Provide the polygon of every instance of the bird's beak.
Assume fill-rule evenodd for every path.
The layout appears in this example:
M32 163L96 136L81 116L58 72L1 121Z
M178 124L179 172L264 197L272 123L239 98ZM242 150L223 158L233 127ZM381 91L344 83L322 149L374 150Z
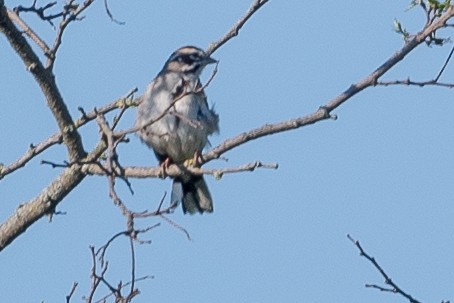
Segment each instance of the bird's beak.
M205 58L205 63L206 65L215 63L219 63L218 62L217 60L212 58L208 56L208 57Z

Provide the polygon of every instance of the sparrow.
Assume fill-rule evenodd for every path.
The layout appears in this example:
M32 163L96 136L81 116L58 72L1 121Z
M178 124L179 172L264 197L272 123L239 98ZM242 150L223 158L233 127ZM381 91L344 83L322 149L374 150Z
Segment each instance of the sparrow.
M165 169L170 163L181 164L190 159L198 160L204 148L209 144L208 136L219 131L219 117L213 109L209 107L205 93L199 77L206 66L218 62L198 47L192 46L184 46L173 52L160 72L148 86L139 106L135 126L139 129L137 133L142 142L153 150L160 164ZM209 212L213 212L213 201L207 185L202 175L193 175L188 178L177 177L173 179L171 198L171 204L182 202L183 212L191 214Z

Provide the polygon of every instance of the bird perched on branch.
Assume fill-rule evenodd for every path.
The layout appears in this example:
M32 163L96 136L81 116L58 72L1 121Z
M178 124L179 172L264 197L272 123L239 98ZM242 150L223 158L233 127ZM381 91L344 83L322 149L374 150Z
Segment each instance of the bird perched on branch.
M138 113L135 126L141 128L138 132L139 137L148 147L152 148L164 170L171 163L181 164L188 160L193 159L197 162L203 149L208 143L208 136L218 131L219 116L208 106L207 99L200 81L199 77L204 67L217 62L201 49L193 46L186 46L178 49L171 55L160 72L150 84L142 97L142 101L138 108ZM176 177L173 181L171 203L182 202L183 212L192 214L197 212L201 213L213 211L212 199L206 183L202 175L197 176L193 175L188 178Z

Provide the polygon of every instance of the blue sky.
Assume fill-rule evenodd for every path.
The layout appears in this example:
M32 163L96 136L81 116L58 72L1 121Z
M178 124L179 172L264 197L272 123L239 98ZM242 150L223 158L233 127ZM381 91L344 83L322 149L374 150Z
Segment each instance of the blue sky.
M366 250L377 259L397 284L423 302L438 302L453 299L454 198L454 104L451 90L437 87L377 87L367 89L337 109L338 120L321 122L311 126L250 142L226 154L228 161L212 161L207 167L236 166L255 161L279 163L279 170L264 170L225 176L219 181L206 176L215 204L215 212L209 215L184 216L179 208L170 218L189 231L193 241L188 241L183 233L159 219L140 222L143 227L160 222L161 226L144 236L152 244L137 246L137 276L153 275L154 279L140 282L141 295L134 302L360 302L406 302L402 297L364 288L365 283L382 283L383 279L359 254L345 235L349 234L360 240ZM402 37L393 32L393 19L398 18L410 32L418 31L424 23L424 15L417 9L406 11L410 1L362 2L274 0L265 5L246 25L239 35L212 55L220 61L217 75L205 93L220 115L220 134L211 138L213 146L244 131L263 125L309 114L353 83L365 77L403 45ZM127 23L123 27L110 22L99 0L87 11L85 20L68 27L55 67L57 83L73 116L78 118L77 106L88 110L116 99L137 86L140 94L159 71L171 52L182 45L193 44L204 48L225 34L247 9L251 1L159 1L109 1L110 7L116 18ZM89 245L101 246L114 234L124 229L124 219L108 197L107 181L100 177L89 177L58 206L67 215L55 216L51 224L43 218L0 254L0 288L4 302L62 302L74 281L80 283L72 302L79 302L89 291L90 258ZM1 35L0 122L0 162L9 164L25 152L30 143L40 142L56 131L57 127L35 82ZM4 221L22 203L35 196L60 171L40 164L40 160L65 161L65 147L58 146L37 157L24 168L0 181L0 220ZM419 47L382 79L430 80L437 74L452 46L441 47ZM123 184L118 182L119 193L133 210L155 209L163 194L171 188L171 180L131 180L135 193L132 197ZM126 238L116 242L107 256L111 265L107 276L113 284L129 279L129 252ZM155 166L154 155L132 135L131 142L120 147L120 160L123 165ZM49 44L55 34L53 28L27 15L26 19ZM97 126L93 124L81 129L86 149L92 148L98 139ZM126 129L133 124L135 113L132 109L120 125ZM449 65L442 79L448 82L454 80L453 67ZM8 7L17 6L16 1L5 1Z

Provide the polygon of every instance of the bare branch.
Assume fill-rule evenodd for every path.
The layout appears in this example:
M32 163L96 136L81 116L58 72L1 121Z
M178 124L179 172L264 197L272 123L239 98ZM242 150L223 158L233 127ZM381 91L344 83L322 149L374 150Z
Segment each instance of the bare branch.
M390 292L394 293L396 292L395 289L389 288L384 287L376 285L377 284L365 284L365 287L368 288L372 288L377 289L384 292Z
M437 80L421 81L413 81L409 79L411 78L408 78L404 80L383 81L379 81L375 84L378 86L386 86L397 85L416 86L420 87L429 86L436 86L450 88L454 88L454 83L447 83L437 82Z
M215 77L218 71L218 68L219 62L216 62L215 66L209 78L205 84L196 90L196 92L203 92L211 83Z
M113 294L111 293L107 295L94 302L95 303L103 303L107 301L104 301L113 295ZM149 279L154 279L154 276L142 276L144 277L137 278L134 282L138 282ZM122 286L123 288L129 286L132 282L130 281L131 282L124 283Z
M117 20L113 15L110 10L108 4L108 0L104 0L104 6L107 14L111 20L113 22L119 25L125 25L125 22Z
M164 201L166 194L164 194L160 202L158 207L155 211L151 211L135 212L133 214L134 218L145 218L150 217L159 216L163 214L171 214L174 210L178 204L178 201L175 201L165 208L161 208ZM141 233L148 231L148 228L144 230L140 230Z
M80 17L81 13L87 9L95 0L85 0L82 4L78 5L71 5L74 0L70 0L70 3L64 7L63 16L62 20L59 25L55 40L53 46L50 51L50 55L46 63L46 69L52 70L53 68L58 50L61 45L64 32L68 25L72 22L81 19Z
M450 61L454 52L454 47L453 47L450 52L443 65L435 78L431 80L425 81L412 81L408 78L404 80L384 81L377 81L376 85L384 86L397 85L417 86L421 87L428 86L437 86L449 88L454 88L454 83L445 83L439 82L440 77L441 77Z
M220 178L225 174L245 172L253 171L259 168L264 169L277 169L279 164L273 163L263 163L259 161L255 161L247 164L236 167L231 167L215 169L207 169L196 167L184 167L183 165L171 164L166 170L166 175L170 177L180 177L189 173L193 175L201 175L206 174L215 176L216 178ZM130 166L128 167L123 167L123 176L130 178L162 178L162 167L140 167ZM84 172L91 175L105 176L108 172L108 167L105 165L86 163L83 168Z
M107 263L103 265L102 266L102 272L100 277L96 274L97 270L97 266L96 258L95 249L93 246L89 246L92 258L92 262L91 277L92 280L90 292L88 296L83 299L85 299L87 303L91 303L93 302L93 298L98 287L106 271L107 271L108 265Z
M381 291L385 291L397 293L408 299L410 303L420 303L420 302L404 291L395 283L392 280L389 276L373 257L367 254L358 241L353 239L350 235L347 235L348 239L357 247L360 252L360 256L366 258L380 273L384 279L387 285L391 286L391 288L386 288L372 284L373 285L367 284L366 287L379 289Z
M60 132L59 132L52 135L47 139L36 145L30 144L30 146L26 153L12 163L6 166L0 168L0 180L7 175L26 165L33 158L46 150L56 144L60 144L62 142L63 138ZM133 95L137 92L137 88L134 88L124 97L118 99L100 108L94 110L86 114L81 108L78 109L82 112L82 116L73 123L78 128L97 118L97 113L102 114L106 114L117 109L125 110L131 107L136 107L139 103L139 99L134 99Z
M45 188L44 188L40 194L27 202L19 206L13 215L7 219L4 223L0 225L0 252L20 235L30 226L35 222L44 216L53 214L58 204L84 179L86 175L82 170L82 164L74 164L65 169L62 173ZM98 159L105 150L106 146L102 142L84 159L88 162Z
M48 107L52 112L61 132L63 136L63 141L67 147L68 154L71 161L83 158L86 154L83 147L81 139L76 127L59 91L55 81L55 77L49 69L45 69L37 56L21 33L14 25L8 15L7 9L3 6L0 6L0 30L6 37L12 47L21 58L28 70L32 73L40 87L46 99Z
M134 240L131 236L129 241L130 245L131 255L131 283L130 292L127 297L126 300L126 302L128 302L134 297L138 290L136 289L135 288L135 282L136 278L135 276L136 264L135 257Z
M64 170L57 178L36 197L26 203L19 206L15 213L0 226L0 252L35 222L46 215L50 215L54 212L57 205L70 191L82 181L85 176L76 165Z
M76 282L74 282L71 289L69 294L66 297L66 303L70 303L70 301L78 285L78 283Z
M188 169L192 174L201 173L209 175L213 175L216 179L220 179L225 174L244 172L250 172L254 171L259 168L268 169L278 169L278 163L263 163L259 161L255 161L257 162L252 162L247 164L236 167L216 169L199 169L195 167L193 169L192 167Z
M26 24L17 14L16 12L11 10L7 10L9 18L18 25L27 36L34 41L43 52L46 56L50 55L50 49L48 45Z
M155 225L143 230L137 230L133 231L129 230L120 232L111 237L108 241L95 252L94 246L90 246L90 249L92 257L92 263L93 263L91 272L92 280L91 289L89 294L86 298L86 302L93 302L94 295L101 281L109 290L111 292L96 302L102 302L111 296L115 296L116 300L115 302L131 302L134 297L139 294L139 290L135 287L135 283L146 279L153 278L152 276L145 276L140 278L136 278L135 250L134 246L134 242L138 233L147 232L160 224L155 224ZM108 264L106 257L107 250L114 240L123 235L129 238L131 254L131 280L125 284L121 282L115 287L110 284L105 277L105 273L107 272ZM122 295L122 291L126 286L130 286L129 292L126 296ZM101 269L101 273L97 275L97 265L99 261Z
M447 66L451 59L454 52L454 47L453 47L450 52L441 69L437 75L434 80L435 82L439 82L438 81L442 75Z
M63 12L58 13L56 14L46 15L46 11L51 8L55 6L57 3L56 1L52 2L49 3L42 7L36 7L37 1L38 0L34 0L32 5L29 7L24 7L20 5L13 9L18 14L22 12L30 12L34 13L41 19L45 21L48 21L52 26L54 25L52 21L52 20L63 16Z
M297 118L273 124L268 124L241 134L233 138L226 140L218 146L204 154L203 158L205 162L218 158L224 153L236 147L245 143L265 136L298 128L336 117L331 115L331 112L352 97L365 89L376 85L380 77L402 60L415 48L420 44L425 42L426 38L438 29L442 28L450 18L454 16L454 6L450 6L444 14L422 31L406 42L404 46L390 57L387 61L366 77L351 86L339 95L331 100L311 114Z
M255 13L265 4L270 0L255 0L244 16L240 18L227 34L216 42L210 44L206 52L210 55L227 42L234 37L238 35L240 30L244 25L252 16Z
M183 232L186 236L189 241L192 241L192 239L188 231L183 227L172 220L168 218L162 214L159 215L159 216L172 226Z

